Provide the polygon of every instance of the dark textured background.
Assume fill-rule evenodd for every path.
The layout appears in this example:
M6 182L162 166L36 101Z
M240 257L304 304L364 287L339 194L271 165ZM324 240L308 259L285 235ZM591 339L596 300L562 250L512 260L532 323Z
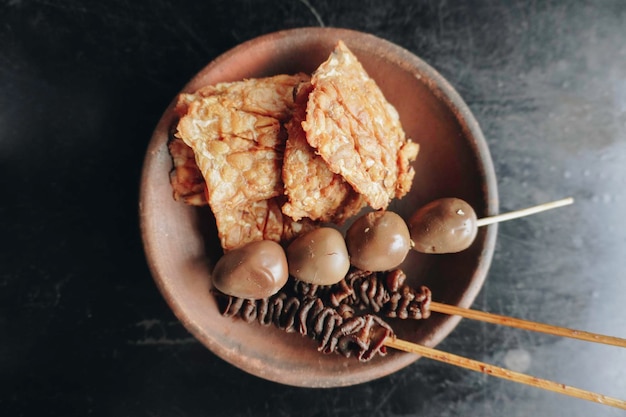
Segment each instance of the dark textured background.
M390 377L348 388L317 390L281 386L246 374L217 358L192 338L176 320L155 287L145 262L139 233L137 209L139 175L148 139L165 106L192 75L223 51L257 35L292 27L325 25L350 28L372 33L409 49L441 72L460 92L481 124L496 166L502 211L515 209L571 195L577 199L574 206L501 225L492 270L473 307L528 319L626 337L626 226L626 3L619 1L367 1L293 0L164 1L0 0L0 416L8 416L494 416L622 416L624 412L508 382L423 359ZM439 347L453 352L605 394L626 398L626 349L594 345L464 320Z

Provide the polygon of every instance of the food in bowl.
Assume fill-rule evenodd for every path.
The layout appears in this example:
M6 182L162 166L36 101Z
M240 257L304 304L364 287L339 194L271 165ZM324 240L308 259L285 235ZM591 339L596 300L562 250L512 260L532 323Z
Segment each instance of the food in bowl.
M442 196L457 196L466 200L482 215L497 211L497 200L493 170L486 145L476 121L460 98L444 79L425 63L406 50L369 34L334 28L303 28L273 33L248 41L217 58L190 80L181 92L191 94L206 86L285 74L312 73L325 61L340 39L344 40L397 110L408 137L420 139L420 155L412 166L416 172L412 188L404 198L393 200L388 208L406 220L418 206ZM149 265L156 284L175 314L193 335L216 355L236 366L259 377L292 385L315 387L343 386L368 381L396 371L414 362L419 356L391 350L385 357L375 356L367 366L338 355L318 355L309 339L277 329L249 325L242 320L222 316L212 291L213 266L224 253L209 206L199 207L179 203L172 199L172 188L167 176L173 162L167 148L170 130L177 120L173 103L165 112L155 130L145 160L140 205L143 238ZM429 257L411 251L401 266L411 287L428 286L439 301L469 307L483 282L493 251L495 227L481 230L470 248L452 257ZM454 328L459 319L435 314L427 320L407 320L387 319L399 337L433 347ZM203 189L197 184L184 199L206 205ZM344 232L354 218L350 216L339 229Z
M204 87L194 93L180 94L174 111L180 116L174 132L174 145L170 146L176 170L193 171L192 155L206 183L206 199L215 217L223 250L230 250L261 239L285 241L308 229L307 222L330 221L341 223L357 213L367 202L373 209L385 209L393 198L401 198L409 191L414 172L411 165L418 153L418 145L405 137L397 112L344 43L340 41L329 57L313 74L279 75L258 79L250 79ZM194 175L190 184L177 180L185 174L172 174L174 195L189 195L179 187L192 188L198 182ZM182 140L192 151L184 148L177 139Z
M385 210L393 198L402 198L410 189L415 172L411 164L417 157L419 146L405 135L398 113L344 42L339 41L329 57L312 74L278 75L219 84L179 95L175 109L179 119L173 133L175 145L169 147L176 170L196 172L190 159L192 155L205 182L205 198L215 217L224 255L215 266L213 280L217 296L230 296L223 313L232 315L232 305L242 305L244 300L260 300L248 304L241 316L249 318L261 311L260 324L272 323L291 332L296 316L300 333L322 339L319 350L326 352L339 351L348 357L354 353L361 360L369 360L376 353L384 354L383 340L394 332L381 318L368 312L371 303L360 300L357 311L355 302L337 304L315 295L318 286L330 286L340 283L339 288L348 289L345 279L351 268L348 250L342 233L332 227L323 227L320 221L343 223L367 205L387 217ZM387 251L380 243L352 233L352 242L359 241L359 256L353 251L358 266L373 266L365 258L375 250ZM404 310L414 299L414 290L395 282L393 292L382 283L377 310L386 309L401 286L405 297ZM352 276L372 272L388 271L402 263L409 249L408 226L404 244L389 267L383 262L365 272L352 266ZM305 292L279 292L287 282L285 258L292 281L315 286ZM172 174L174 196L189 194L176 188L182 184L191 189L199 182L195 175L189 185L177 180L185 174ZM367 227L367 231L388 233L387 222L377 223ZM430 298L423 296L417 310L421 313ZM285 255L274 241L288 245ZM265 319L269 308L278 318ZM282 315L292 315L286 326ZM398 276L402 271L394 270L390 276ZM182 140L192 152L182 146L178 140Z

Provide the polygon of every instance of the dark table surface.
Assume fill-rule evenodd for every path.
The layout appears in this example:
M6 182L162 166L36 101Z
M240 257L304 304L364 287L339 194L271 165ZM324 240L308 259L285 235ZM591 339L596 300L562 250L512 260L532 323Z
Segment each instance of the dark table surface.
M453 84L479 120L490 147L498 178L501 212L569 196L576 198L574 206L502 224L489 277L473 306L478 309L626 338L626 3L619 1L356 1L298 0L110 1L105 2L1 0L0 11L0 416L511 416L622 416L625 412L422 359L394 375L353 387L317 390L283 386L248 375L213 355L191 336L175 318L154 285L144 257L138 222L138 187L144 153L154 127L166 105L191 76L219 54L255 36L287 28L324 25L362 30L399 44L424 59ZM441 345L441 349L612 396L626 399L626 350L464 320Z

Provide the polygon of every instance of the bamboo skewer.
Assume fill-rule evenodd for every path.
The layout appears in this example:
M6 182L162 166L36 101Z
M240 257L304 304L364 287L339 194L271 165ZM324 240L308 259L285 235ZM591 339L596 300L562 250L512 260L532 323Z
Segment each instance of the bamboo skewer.
M622 347L626 347L626 339L577 330L514 318L455 306L436 302L431 302L430 307L430 311L453 315L455 315L470 319L532 331L591 342Z
M388 337L384 342L385 346L411 353L418 354L425 357L445 363L480 372L507 380L566 395L626 410L626 401L585 390L548 380L532 376L456 355L434 349L393 337Z
M575 200L570 197L562 199L518 210L496 215L482 218L477 220L476 225L479 227L495 223L519 218L556 208L572 204Z

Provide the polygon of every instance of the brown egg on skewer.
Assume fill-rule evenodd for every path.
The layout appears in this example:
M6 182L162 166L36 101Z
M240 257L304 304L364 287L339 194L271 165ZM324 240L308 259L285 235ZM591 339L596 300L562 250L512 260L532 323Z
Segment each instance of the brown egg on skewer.
M229 251L219 259L214 268L212 276L214 287L225 294L248 299L259 299L273 295L284 286L288 278L287 258L283 249L277 242L266 240L249 243L242 247Z
M567 198L506 213L478 219L474 210L466 201L456 198L442 198L431 202L416 211L409 220L409 227L414 249L419 252L434 254L455 253L465 250L473 243L479 227L503 221L514 219L574 203L572 198Z
M287 247L287 256L289 268L289 273L299 280L308 283L323 285L332 285L343 279L350 268L350 261L345 241L340 231L330 227L320 227L298 237Z
M411 248L411 239L408 227L404 220L397 213L382 210L368 213L360 217L351 225L346 234L346 240L351 264L362 270L373 271L383 271L395 268L403 262Z
M477 232L477 217L473 208L466 201L456 198L444 198L435 200L416 211L409 220L409 227L414 249L420 252L433 254L442 253L454 253L467 249L475 239Z

